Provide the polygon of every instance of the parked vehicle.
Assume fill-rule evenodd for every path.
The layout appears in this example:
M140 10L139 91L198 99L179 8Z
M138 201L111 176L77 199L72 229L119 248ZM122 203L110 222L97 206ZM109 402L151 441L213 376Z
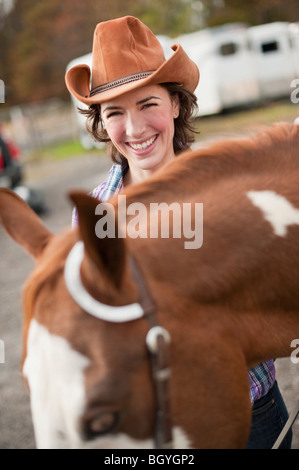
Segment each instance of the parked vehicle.
M294 65L295 63L296 78L299 79L299 23L291 23L289 26L290 41L291 41L293 57Z
M298 76L298 66L299 42L294 31L292 39L291 25L287 22L275 22L248 28L247 33L254 65L255 72L260 88L261 98L278 98L286 96L290 94L290 87L292 80Z
M38 214L44 214L48 209L44 201L44 198L42 192L38 190L29 188L28 186L23 184L23 169L20 160L21 151L13 141L5 138L0 134L0 187L11 189L17 194Z
M194 62L198 65L201 74L199 84L195 92L198 98L199 110L199 115L206 115L219 113L224 109L255 103L259 101L260 97L259 85L253 63L251 51L248 46L247 33L247 28L246 24L234 23L212 28L210 28L197 32L178 37L175 41L180 43Z

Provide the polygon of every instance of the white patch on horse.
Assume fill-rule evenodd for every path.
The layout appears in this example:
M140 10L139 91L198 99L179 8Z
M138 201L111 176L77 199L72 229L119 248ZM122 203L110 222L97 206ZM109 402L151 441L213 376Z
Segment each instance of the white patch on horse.
M147 439L141 440L135 439L123 433L117 434L108 434L86 444L84 447L90 449L154 449L155 447L154 439ZM173 449L191 449L192 447L191 442L184 430L177 426L173 428Z
M32 319L29 330L27 345L27 355L23 369L23 374L27 378L30 390L31 409L37 448L42 449L67 449L71 448L120 449L154 449L154 439L139 440L134 439L123 433L106 435L90 441L84 441L80 436L79 420L84 411L85 403L84 370L90 364L90 360L71 348L66 339L49 333L47 329L36 321ZM183 449L191 448L190 440L182 428L174 427L174 448Z
M286 198L274 192L274 191L265 190L263 191L251 191L247 192L247 195L254 205L262 211L266 220L272 225L274 232L277 236L286 236L288 226L296 224L299 225L299 210L292 205Z
M27 348L27 355L24 365L23 372L28 381L30 389L31 408L37 447L42 449L71 448L82 447L82 441L78 432L78 421L84 409L85 402L84 371L90 362L87 358L71 348L68 342L63 338L49 333L47 329L36 321L32 319L29 330Z

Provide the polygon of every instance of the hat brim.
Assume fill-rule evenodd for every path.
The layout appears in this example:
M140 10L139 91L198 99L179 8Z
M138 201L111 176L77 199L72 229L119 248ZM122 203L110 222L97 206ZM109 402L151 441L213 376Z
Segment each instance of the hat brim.
M90 96L90 80L91 72L89 66L85 64L75 66L68 70L65 77L66 85L70 93L79 101L89 106L93 104L99 104L117 97L133 90L144 86L170 82L176 82L192 92L196 89L199 79L199 71L197 66L188 56L183 49L180 44L176 44L172 46L174 52L169 59L164 62L156 71L144 78L136 80L132 82L121 85Z

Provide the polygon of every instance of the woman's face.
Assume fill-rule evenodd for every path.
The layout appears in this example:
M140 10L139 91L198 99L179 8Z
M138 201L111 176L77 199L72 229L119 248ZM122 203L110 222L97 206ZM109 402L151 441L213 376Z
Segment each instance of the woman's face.
M171 98L167 90L160 85L153 85L136 89L110 101L101 104L101 117L111 141L121 154L127 158L133 182L140 181L154 172L168 161L174 158L173 140L174 134L174 120L179 114L179 99L177 95Z

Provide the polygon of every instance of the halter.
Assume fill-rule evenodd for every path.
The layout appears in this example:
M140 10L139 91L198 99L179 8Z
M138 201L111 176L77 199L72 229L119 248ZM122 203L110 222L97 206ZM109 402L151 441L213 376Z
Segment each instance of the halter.
M156 317L156 307L148 291L138 266L132 255L129 259L133 277L139 288L140 302L122 306L112 306L104 304L94 298L87 292L82 283L80 273L80 269L84 256L84 243L81 241L75 244L71 250L66 260L64 274L66 286L73 300L87 313L97 318L108 322L119 323L133 321L144 317L148 320L150 327L146 337L146 345L151 357L152 375L155 388L156 400L156 421L155 446L160 449L167 448L172 448L172 429L169 392L169 380L170 376L169 353L170 335L167 330L158 325Z

